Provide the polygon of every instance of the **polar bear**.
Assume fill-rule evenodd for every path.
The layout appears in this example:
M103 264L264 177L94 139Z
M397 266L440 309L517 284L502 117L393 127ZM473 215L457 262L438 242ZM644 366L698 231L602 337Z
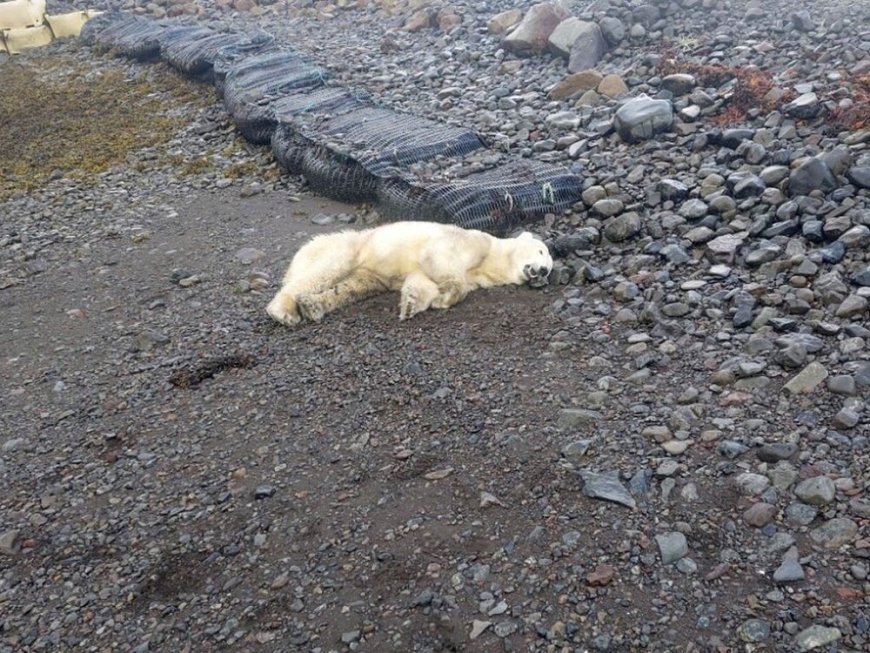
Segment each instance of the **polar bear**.
M544 281L554 265L546 244L527 231L514 238L498 238L484 232L439 223L409 221L393 223L361 231L349 231L317 236L303 246L292 259L279 291L267 306L268 315L285 325L293 326L306 319L317 323L328 313L342 306L385 291L400 291L399 320L405 320L430 308L446 309L463 300L471 290L502 285Z

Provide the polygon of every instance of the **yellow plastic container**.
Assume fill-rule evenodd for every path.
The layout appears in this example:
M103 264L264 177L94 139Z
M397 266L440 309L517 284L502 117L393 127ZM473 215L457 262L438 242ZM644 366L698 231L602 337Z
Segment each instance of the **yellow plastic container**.
M44 21L44 17L46 9L46 0L9 0L4 2L0 0L0 30L18 29L42 25Z
M0 40L9 54L16 54L31 48L43 46L52 42L53 36L51 29L45 24L39 26L11 29L3 30L0 34Z

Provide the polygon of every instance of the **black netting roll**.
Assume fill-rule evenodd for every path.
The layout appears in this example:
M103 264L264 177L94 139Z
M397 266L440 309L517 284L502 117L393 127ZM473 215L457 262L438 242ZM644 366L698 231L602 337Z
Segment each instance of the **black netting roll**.
M272 138L272 152L279 164L287 171L296 174L302 174L302 160L305 150L310 144L309 140L301 137L296 138L304 122L309 119L324 119L329 116L342 114L370 106L370 96L362 90L337 87L322 87L288 95L275 101L271 108L277 122Z
M219 33L205 27L198 27L194 30L183 32L174 32L161 39L161 56L172 66L190 78L200 81L209 82L213 75L213 64L218 51L223 47L242 40L242 35L236 34Z
M101 33L109 27L126 16L119 11L107 11L88 19L82 27L79 37L82 43L89 46L99 46L98 39Z
M582 180L567 169L530 160L519 160L460 179L428 183L409 175L387 179L378 186L377 201L379 213L389 219L429 220L454 224L462 227L482 230L498 235L505 235L518 226L539 220L549 213L558 213L581 200Z
M259 30L241 41L221 47L213 60L213 82L219 93L223 94L225 78L230 69L248 58L267 53L277 49L273 35L261 30Z
M105 50L113 49L122 55L139 60L149 60L159 58L160 48L160 38L168 27L146 18L137 16L121 15L118 19L111 22L96 34L94 44L98 47Z
M312 64L302 55L293 51L281 50L247 58L230 68L223 83L224 104L239 130L246 139L255 144L269 144L277 123L271 108L273 102L295 90L322 86L327 78L324 70Z
M284 164L287 169L304 175L313 189L327 196L346 201L371 201L375 199L377 188L382 179L401 174L412 164L440 157L459 157L484 147L482 139L473 131L382 108L364 107L347 113L297 126L296 131L285 129L278 144L285 147Z

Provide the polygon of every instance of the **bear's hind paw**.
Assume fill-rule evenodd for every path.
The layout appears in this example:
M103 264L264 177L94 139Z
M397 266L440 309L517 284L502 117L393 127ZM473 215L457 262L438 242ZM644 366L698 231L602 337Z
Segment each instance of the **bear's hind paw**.
M301 319L295 309L289 311L282 301L276 298L267 306L266 311L268 315L278 322L288 326L294 326L300 323Z
M400 305L399 318L401 322L408 319L425 310L420 308L415 296L411 295L409 296L403 296Z

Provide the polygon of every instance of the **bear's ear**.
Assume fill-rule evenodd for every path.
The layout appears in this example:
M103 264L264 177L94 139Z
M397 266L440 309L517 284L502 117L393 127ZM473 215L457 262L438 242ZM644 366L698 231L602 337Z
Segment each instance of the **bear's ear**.
M525 231L518 236L518 238L523 239L534 239L535 237L532 233Z

